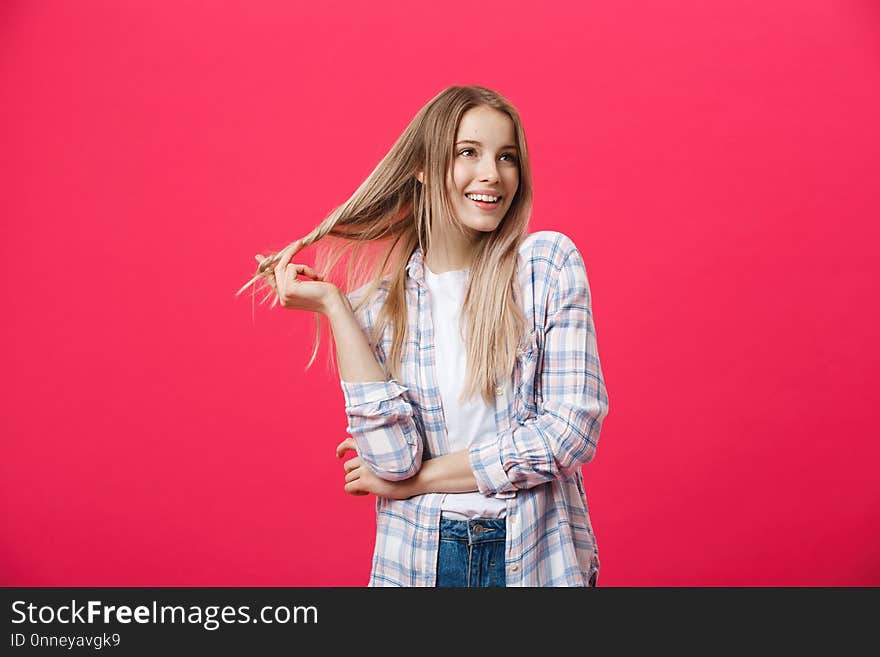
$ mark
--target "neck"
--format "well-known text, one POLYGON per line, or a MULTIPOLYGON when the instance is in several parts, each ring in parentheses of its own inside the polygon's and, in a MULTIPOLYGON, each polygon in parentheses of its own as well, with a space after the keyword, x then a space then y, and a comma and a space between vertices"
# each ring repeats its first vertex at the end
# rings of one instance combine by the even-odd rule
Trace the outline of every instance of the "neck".
POLYGON ((451 234, 451 231, 442 232, 437 234, 431 235, 429 251, 424 254, 424 261, 431 271, 438 274, 450 271, 469 269, 474 259, 478 241, 460 233, 451 234))

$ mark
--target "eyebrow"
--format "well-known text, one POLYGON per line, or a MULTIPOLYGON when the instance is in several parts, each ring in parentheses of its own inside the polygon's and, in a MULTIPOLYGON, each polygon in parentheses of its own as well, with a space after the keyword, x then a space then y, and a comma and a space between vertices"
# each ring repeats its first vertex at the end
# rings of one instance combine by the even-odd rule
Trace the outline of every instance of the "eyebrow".
MULTIPOLYGON (((463 144, 474 144, 479 146, 483 146, 481 142, 473 140, 461 140, 456 142, 456 145, 463 144)), ((515 145, 510 144, 500 147, 503 149, 511 149, 518 150, 515 145)))

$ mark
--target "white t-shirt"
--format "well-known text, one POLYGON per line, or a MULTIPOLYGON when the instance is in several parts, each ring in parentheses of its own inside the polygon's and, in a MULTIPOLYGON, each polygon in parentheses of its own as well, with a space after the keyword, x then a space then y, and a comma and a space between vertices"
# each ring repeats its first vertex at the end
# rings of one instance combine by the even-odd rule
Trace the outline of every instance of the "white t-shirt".
MULTIPOLYGON (((489 407, 479 395, 462 404, 459 399, 466 373, 466 349, 460 332, 459 321, 467 284, 468 270, 457 270, 435 274, 425 265, 424 270, 434 328, 438 384, 446 423, 451 452, 468 449, 473 439, 480 435, 497 432, 494 405, 489 407)), ((491 518, 501 518, 506 516, 506 501, 477 492, 445 494, 441 507, 443 515, 454 519, 491 518)))

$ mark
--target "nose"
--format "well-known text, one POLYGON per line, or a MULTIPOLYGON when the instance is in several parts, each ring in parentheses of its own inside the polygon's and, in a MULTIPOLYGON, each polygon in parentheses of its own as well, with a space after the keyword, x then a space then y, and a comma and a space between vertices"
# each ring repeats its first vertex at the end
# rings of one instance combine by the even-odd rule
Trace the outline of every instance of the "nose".
POLYGON ((478 173, 480 181, 491 181, 493 182, 498 180, 498 171, 494 160, 490 158, 482 158, 479 166, 478 173))

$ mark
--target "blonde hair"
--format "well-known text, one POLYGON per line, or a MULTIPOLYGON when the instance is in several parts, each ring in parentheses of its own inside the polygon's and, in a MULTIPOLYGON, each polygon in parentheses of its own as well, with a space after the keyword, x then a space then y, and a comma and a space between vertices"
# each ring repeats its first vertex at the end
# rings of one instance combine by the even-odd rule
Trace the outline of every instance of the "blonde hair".
MULTIPOLYGON (((507 114, 513 122, 518 150, 519 186, 503 219, 494 232, 481 234, 476 245, 461 315, 467 354, 467 374, 462 399, 481 394, 488 405, 493 405, 495 387, 510 375, 526 325, 519 296, 517 267, 519 247, 525 238, 532 207, 533 190, 526 140, 519 115, 513 105, 497 92, 478 86, 455 86, 445 89, 421 108, 388 152, 354 194, 300 240, 303 248, 325 239, 329 247, 325 253, 317 253, 315 268, 324 280, 342 256, 349 252, 345 292, 349 294, 363 279, 363 271, 372 279, 352 307, 357 313, 382 286, 388 292, 368 339, 374 350, 388 324, 392 327, 392 349, 385 365, 386 374, 398 380, 407 330, 407 313, 405 295, 406 264, 417 246, 427 255, 433 226, 438 221, 450 221, 461 232, 468 230, 454 213, 445 185, 452 168, 457 131, 463 115, 472 108, 486 106, 507 114), (380 245, 371 266, 364 267, 363 250, 365 246, 380 245), (421 183, 415 176, 420 170, 424 174, 421 183)), ((238 295, 261 278, 271 289, 263 301, 274 294, 274 267, 280 258, 280 252, 271 254, 260 262, 255 276, 238 291, 238 295)), ((318 332, 309 366, 314 360, 320 341, 320 313, 316 313, 318 332)))

